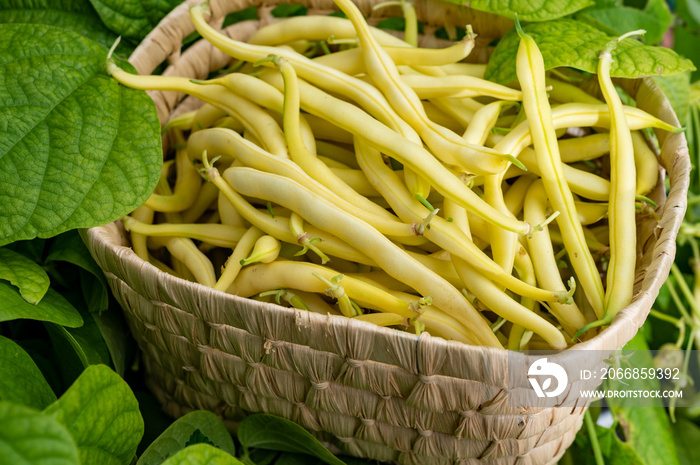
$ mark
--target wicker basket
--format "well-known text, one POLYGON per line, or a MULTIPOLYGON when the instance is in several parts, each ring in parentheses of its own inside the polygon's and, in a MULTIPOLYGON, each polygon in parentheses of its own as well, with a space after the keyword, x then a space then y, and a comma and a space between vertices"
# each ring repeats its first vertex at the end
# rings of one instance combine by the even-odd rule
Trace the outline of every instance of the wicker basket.
MULTIPOLYGON (((266 412, 291 419, 311 431, 334 452, 407 464, 554 464, 574 439, 587 407, 514 409, 508 406, 507 351, 464 345, 425 335, 418 336, 343 318, 298 311, 229 295, 169 276, 134 255, 119 221, 87 232, 88 245, 124 310, 143 355, 148 384, 169 414, 176 417, 201 408, 218 413, 231 428, 249 412, 266 412)), ((652 196, 658 203, 659 223, 648 220, 639 223, 639 250, 634 301, 618 315, 611 326, 576 349, 614 350, 630 340, 644 321, 661 286, 667 276, 675 254, 675 238, 685 211, 690 164, 683 134, 658 133, 661 149, 660 161, 668 173, 671 188, 666 200, 662 182, 652 196)), ((193 31, 187 9, 202 0, 189 0, 174 10, 146 39, 129 59, 141 74, 148 74, 166 59, 170 65, 164 73, 203 79, 210 71, 223 68, 230 59, 206 43, 199 43, 180 53, 181 40, 193 31)), ((439 46, 431 33, 436 27, 473 24, 482 47, 473 55, 482 62, 488 54, 487 45, 493 38, 502 36, 512 23, 500 17, 473 12, 452 4, 424 0, 416 2, 419 18, 426 24, 422 46, 439 46)), ((231 37, 244 41, 259 27, 275 20, 270 14, 275 1, 211 0, 212 22, 220 24, 226 13, 257 5, 259 20, 239 23, 226 30, 231 37)), ((637 98, 638 106, 670 123, 679 124, 666 99, 650 79, 621 83, 637 98)), ((171 92, 156 92, 152 94, 163 122, 173 115, 182 96, 171 92)), ((392 8, 372 11, 373 1, 363 0, 359 6, 372 23, 386 15, 399 16, 392 8)), ((312 15, 336 10, 331 0, 303 0, 312 15)))

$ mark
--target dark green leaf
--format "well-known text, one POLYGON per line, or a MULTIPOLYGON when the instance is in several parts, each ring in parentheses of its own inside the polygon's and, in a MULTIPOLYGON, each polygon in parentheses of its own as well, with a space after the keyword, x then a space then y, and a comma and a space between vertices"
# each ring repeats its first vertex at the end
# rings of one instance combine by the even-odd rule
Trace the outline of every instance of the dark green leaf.
POLYGON ((174 455, 179 451, 191 445, 199 443, 205 443, 221 449, 231 455, 235 455, 235 447, 230 434, 219 417, 209 411, 194 411, 178 419, 159 436, 146 450, 141 456, 136 465, 156 465, 160 463, 166 458, 174 455))
POLYGON ((86 302, 90 311, 99 312, 106 310, 108 303, 108 286, 103 273, 90 254, 81 237, 77 231, 69 231, 56 237, 51 246, 46 261, 47 263, 54 262, 65 262, 73 264, 90 273, 96 279, 90 280, 81 274, 81 283, 86 302))
POLYGON ((115 370, 120 376, 124 376, 128 359, 132 355, 133 349, 133 342, 121 309, 113 308, 108 311, 100 313, 90 313, 91 317, 97 326, 108 350, 115 370))
POLYGON ((49 288, 50 280, 47 274, 40 265, 21 254, 6 247, 0 247, 0 279, 8 281, 18 288, 20 293, 25 300, 32 304, 38 303, 43 297, 49 288))
POLYGON ((4 282, 0 282, 0 322, 18 319, 27 319, 50 322, 74 328, 82 325, 83 321, 78 311, 63 297, 53 289, 49 288, 43 299, 37 305, 32 305, 25 301, 14 287, 4 282))
POLYGON ((125 88, 109 77, 103 69, 107 50, 96 42, 58 27, 35 24, 2 24, 0 28, 0 245, 23 239, 54 236, 67 230, 104 224, 122 216, 142 204, 152 192, 159 175, 162 155, 158 121, 152 100, 143 92, 125 88))
POLYGON ((49 323, 45 324, 54 344, 60 338, 67 342, 71 349, 79 359, 83 367, 99 364, 110 364, 110 358, 109 353, 99 330, 94 320, 88 314, 84 316, 84 325, 78 328, 70 329, 62 326, 49 323))
MULTIPOLYGON (((582 22, 569 19, 562 19, 548 22, 527 24, 524 28, 525 32, 531 35, 537 43, 543 56, 546 69, 561 67, 570 67, 592 73, 597 72, 598 56, 612 38, 598 29, 582 22)), ((613 58, 611 73, 613 77, 637 78, 645 76, 663 76, 683 72, 694 68, 690 60, 681 57, 671 50, 662 47, 646 46, 633 39, 625 39, 619 43, 617 48, 612 52, 613 58)), ((487 79, 504 84, 517 81, 515 62, 516 55, 520 40, 516 32, 511 29, 498 44, 487 66, 485 74, 487 79)))
POLYGON ((56 400, 56 396, 39 369, 30 356, 20 346, 10 339, 0 336, 0 400, 18 403, 41 410, 56 400))
POLYGON ((207 444, 197 444, 181 450, 177 454, 163 462, 162 465, 244 465, 244 464, 226 452, 207 444))
POLYGON ((307 14, 308 8, 304 6, 300 5, 286 4, 278 4, 271 12, 272 17, 281 18, 296 16, 303 16, 307 14))
POLYGON ((663 0, 651 0, 649 10, 640 10, 632 8, 622 8, 618 7, 598 9, 588 9, 576 15, 576 19, 584 21, 613 36, 619 36, 627 32, 640 29, 644 29, 647 33, 641 38, 644 43, 651 44, 657 44, 661 42, 667 29, 671 24, 672 18, 671 14, 663 0))
POLYGON ((251 20, 258 20, 258 10, 256 6, 252 6, 245 9, 230 13, 225 17, 222 26, 224 28, 242 21, 251 20))
MULTIPOLYGON (((31 24, 42 24, 61 28, 78 34, 94 41, 108 49, 114 43, 117 36, 103 24, 92 6, 87 1, 61 0, 0 0, 0 23, 31 24)), ((118 53, 129 55, 133 48, 125 41, 121 41, 117 49, 118 53)))
POLYGON ((152 30, 165 15, 182 2, 182 0, 90 0, 95 9, 106 26, 117 34, 138 43, 152 30))
POLYGON ((143 423, 136 400, 129 386, 119 376, 105 365, 93 365, 88 367, 70 388, 53 404, 46 409, 45 413, 51 415, 68 428, 78 446, 81 462, 85 464, 116 465, 124 465, 130 463, 135 454, 136 448, 143 433, 143 423))
POLYGON ((345 465, 342 461, 337 458, 314 437, 302 427, 286 419, 266 414, 256 414, 245 418, 240 424, 238 430, 238 439, 246 448, 262 448, 288 452, 301 453, 314 456, 322 460, 329 465, 345 465))
POLYGON ((679 0, 675 2, 676 4, 676 12, 679 17, 687 26, 691 30, 700 30, 700 0, 679 0))
POLYGON ((0 402, 0 435, 0 457, 5 464, 20 465, 80 465, 78 451, 75 442, 66 428, 54 419, 31 408, 9 402, 0 402))
MULTIPOLYGON (((511 18, 515 18, 516 13, 521 21, 544 21, 559 18, 576 12, 595 3, 591 0, 477 0, 472 0, 468 2, 470 7, 479 10, 497 14, 511 18)), ((466 3, 465 0, 445 0, 449 2, 462 5, 466 3)))

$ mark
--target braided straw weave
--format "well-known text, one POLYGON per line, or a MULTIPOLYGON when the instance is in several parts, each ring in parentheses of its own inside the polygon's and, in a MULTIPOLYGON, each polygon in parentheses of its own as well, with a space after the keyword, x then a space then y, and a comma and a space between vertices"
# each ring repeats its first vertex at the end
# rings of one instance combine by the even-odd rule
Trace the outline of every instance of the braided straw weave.
MULTIPOLYGON (((176 417, 201 408, 218 413, 231 429, 249 412, 266 412, 291 419, 308 429, 334 452, 407 464, 554 464, 572 442, 582 423, 586 402, 567 408, 544 407, 517 409, 508 406, 507 365, 515 359, 504 350, 469 346, 432 337, 397 331, 341 317, 324 316, 240 298, 167 275, 134 255, 119 221, 87 231, 87 243, 125 311, 133 334, 143 352, 148 384, 169 414, 176 417)), ((658 202, 659 223, 650 219, 639 221, 638 260, 634 301, 601 334, 572 349, 615 350, 630 340, 643 323, 674 259, 676 236, 685 211, 690 165, 684 135, 659 132, 660 161, 669 176, 671 189, 666 200, 662 181, 650 196, 658 202)), ((163 74, 204 79, 210 71, 224 68, 231 59, 202 40, 181 53, 181 40, 193 31, 187 9, 202 0, 189 0, 174 10, 145 40, 129 59, 141 74, 149 74, 166 59, 170 65, 163 74)), ((473 24, 480 45, 470 58, 483 62, 489 54, 486 45, 511 27, 510 20, 437 1, 416 0, 418 17, 425 25, 421 46, 444 46, 430 33, 437 28, 473 24)), ((253 0, 211 0, 212 24, 221 24, 226 13, 256 5, 259 20, 239 23, 226 29, 227 35, 245 41, 256 29, 275 20, 270 13, 274 5, 253 0)), ((620 82, 636 99, 639 107, 670 123, 679 125, 670 105, 651 79, 620 82)), ((152 92, 162 123, 192 102, 173 92, 152 92)), ((374 23, 384 16, 401 16, 393 7, 372 11, 373 0, 358 2, 364 14, 374 23)), ((296 1, 309 7, 308 14, 327 14, 336 10, 331 0, 296 1)))

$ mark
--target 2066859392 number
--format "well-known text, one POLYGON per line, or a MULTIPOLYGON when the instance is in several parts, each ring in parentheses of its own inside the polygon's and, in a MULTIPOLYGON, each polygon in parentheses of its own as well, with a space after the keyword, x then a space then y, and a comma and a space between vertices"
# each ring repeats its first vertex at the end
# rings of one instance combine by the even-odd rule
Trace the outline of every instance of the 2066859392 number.
POLYGON ((622 368, 606 367, 601 369, 601 379, 619 380, 632 379, 642 379, 677 380, 680 378, 680 373, 679 368, 622 368))

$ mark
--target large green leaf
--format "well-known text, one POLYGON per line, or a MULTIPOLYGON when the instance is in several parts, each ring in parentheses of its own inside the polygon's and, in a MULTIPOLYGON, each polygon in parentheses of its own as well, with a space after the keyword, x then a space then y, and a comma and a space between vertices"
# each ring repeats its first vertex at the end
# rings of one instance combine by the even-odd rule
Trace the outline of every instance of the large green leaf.
POLYGON ((121 36, 137 42, 141 41, 171 9, 180 4, 183 0, 90 0, 103 22, 113 31, 121 36))
POLYGON ((295 423, 280 417, 267 414, 256 414, 245 418, 240 424, 238 430, 238 439, 246 448, 262 448, 288 452, 301 453, 317 457, 330 465, 345 465, 342 461, 336 457, 314 437, 302 427, 295 423))
POLYGON ((35 305, 29 303, 24 300, 16 289, 10 284, 0 281, 0 322, 18 319, 28 319, 55 323, 59 325, 71 327, 78 327, 83 324, 83 320, 78 311, 62 296, 57 292, 50 288, 40 302, 35 305))
POLYGON ((50 284, 50 280, 47 274, 40 265, 21 254, 6 247, 0 247, 0 279, 8 281, 18 288, 21 295, 26 301, 32 304, 38 303, 46 293, 50 284))
POLYGON ((479 10, 497 14, 511 18, 515 18, 516 13, 520 20, 527 21, 542 21, 559 18, 576 12, 582 9, 594 4, 593 0, 473 0, 466 2, 463 0, 445 0, 452 3, 461 4, 468 3, 470 7, 479 10))
POLYGON ((23 404, 30 407, 42 409, 56 400, 56 397, 43 375, 30 356, 20 346, 10 339, 0 336, 0 400, 23 404))
MULTIPOLYGON (((44 24, 74 32, 98 43, 108 49, 115 41, 117 35, 106 27, 88 1, 82 0, 0 0, 0 23, 29 24, 44 24)), ((125 41, 121 41, 117 50, 127 56, 133 48, 125 41)))
POLYGON ((77 444, 82 464, 125 465, 130 463, 143 433, 144 426, 137 402, 128 384, 107 366, 101 365, 90 365, 69 389, 53 404, 44 411, 67 427, 77 444))
POLYGON ((235 447, 231 436, 220 418, 213 413, 206 411, 194 411, 178 419, 161 434, 144 452, 139 459, 136 465, 157 465, 167 458, 172 456, 189 445, 197 443, 205 443, 219 448, 231 455, 235 455, 235 447))
POLYGON ((691 421, 683 418, 672 424, 672 432, 674 440, 676 444, 679 456, 679 461, 681 465, 697 465, 700 461, 700 427, 691 421))
POLYGON ((125 88, 109 77, 103 69, 107 50, 97 42, 57 27, 35 24, 1 24, 0 29, 0 245, 22 239, 52 236, 67 230, 103 224, 120 217, 142 204, 153 190, 159 174, 162 156, 158 123, 153 103, 144 92, 125 88))
MULTIPOLYGON (((552 21, 528 24, 523 29, 534 38, 543 56, 545 68, 570 67, 592 73, 596 73, 599 54, 613 38, 596 28, 582 22, 569 19, 563 19, 552 21)), ((625 39, 619 43, 618 47, 612 52, 613 62, 610 73, 613 77, 636 78, 647 76, 665 76, 694 69, 693 63, 689 60, 681 57, 673 51, 662 47, 646 46, 633 39, 625 39)), ((510 30, 499 43, 489 61, 485 74, 485 78, 499 83, 506 84, 516 81, 516 56, 520 41, 516 31, 510 30)))
POLYGON ((67 429, 53 418, 31 408, 9 402, 0 402, 0 456, 3 464, 22 465, 80 465, 76 445, 67 429))
POLYGON ((244 464, 226 452, 211 445, 202 443, 193 445, 183 449, 173 456, 162 462, 162 465, 244 465, 244 464))

